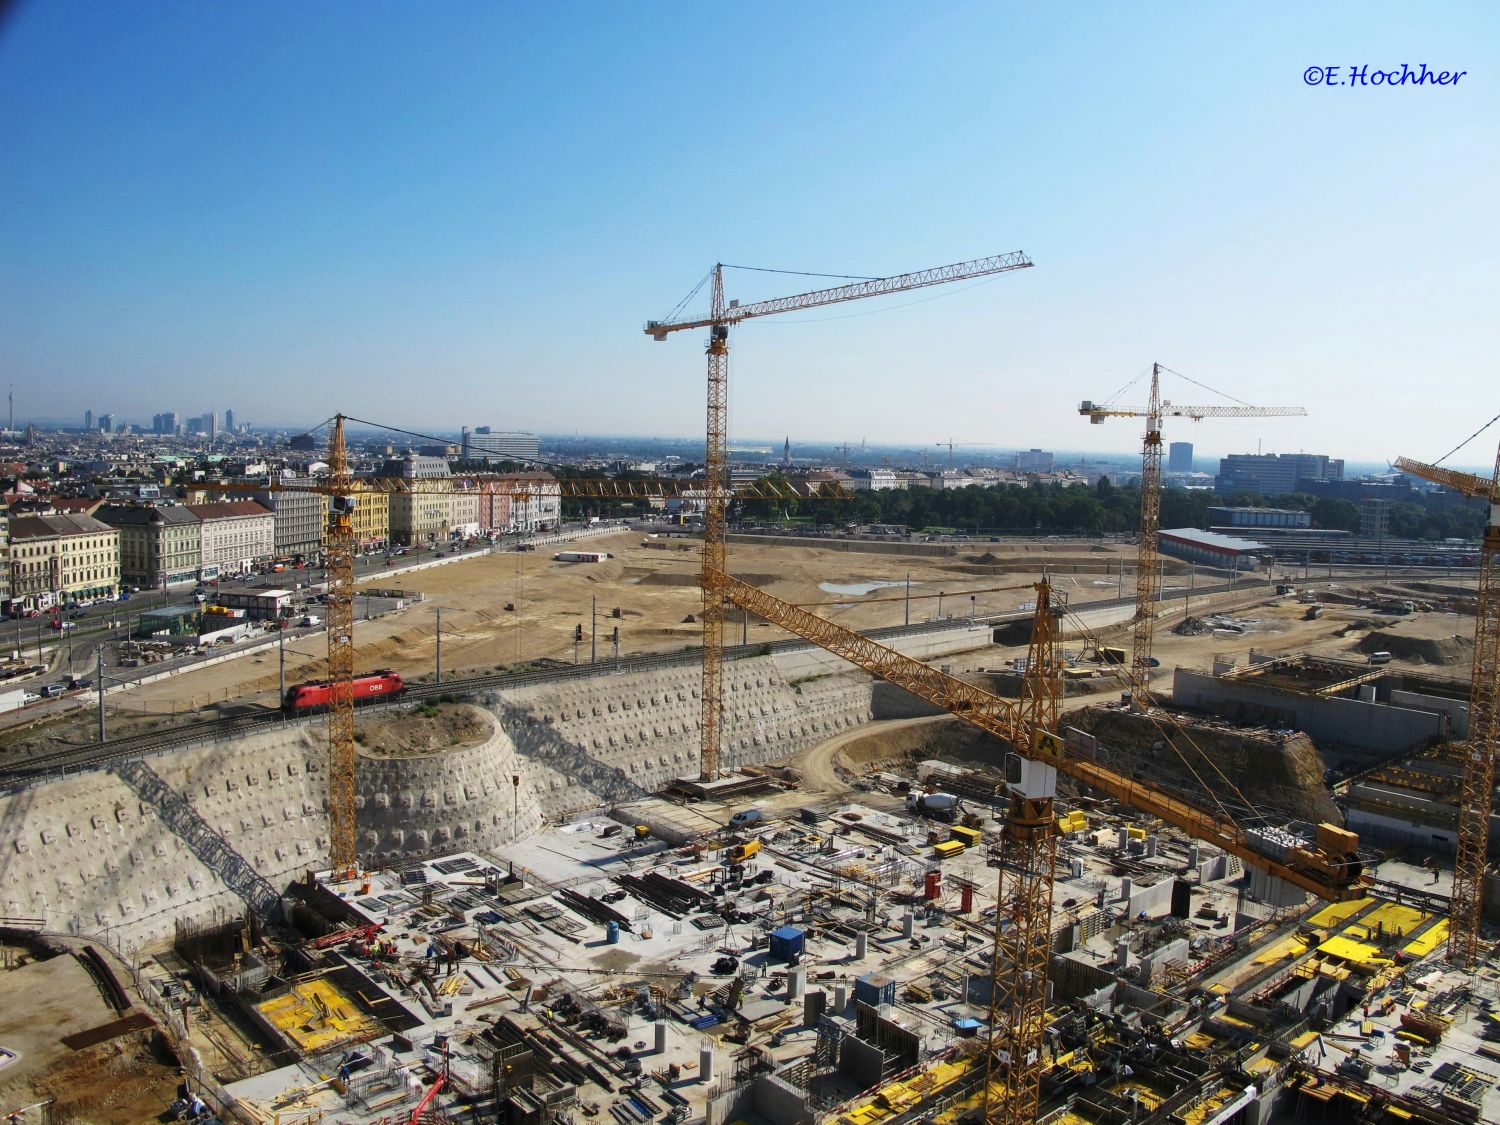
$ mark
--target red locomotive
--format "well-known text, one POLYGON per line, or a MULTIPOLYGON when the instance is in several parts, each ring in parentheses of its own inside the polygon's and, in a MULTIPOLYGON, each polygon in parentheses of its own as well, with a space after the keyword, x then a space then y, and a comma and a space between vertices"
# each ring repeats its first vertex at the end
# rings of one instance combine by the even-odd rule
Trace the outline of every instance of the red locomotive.
MULTIPOLYGON (((355 706, 400 695, 405 687, 402 677, 388 668, 354 677, 352 697, 355 706)), ((325 709, 332 702, 332 691, 330 682, 321 681, 299 684, 288 688, 283 701, 283 709, 288 712, 302 712, 325 709)))

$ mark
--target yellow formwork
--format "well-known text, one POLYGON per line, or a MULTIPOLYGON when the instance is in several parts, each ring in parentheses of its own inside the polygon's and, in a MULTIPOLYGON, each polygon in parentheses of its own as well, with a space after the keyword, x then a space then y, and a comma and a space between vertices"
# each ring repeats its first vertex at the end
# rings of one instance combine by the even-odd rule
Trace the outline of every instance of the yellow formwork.
POLYGON ((1187 1125, 1201 1125, 1238 1095, 1239 1091, 1225 1086, 1206 1095, 1190 1107, 1179 1110, 1179 1115, 1187 1125))
POLYGON ((1265 950, 1255 957, 1253 964, 1258 965, 1267 965, 1285 959, 1299 956, 1305 953, 1308 947, 1306 941, 1296 935, 1292 935, 1265 950))
POLYGON ((1425 931, 1421 935, 1404 946, 1402 952, 1414 958, 1424 956, 1432 952, 1447 938, 1449 930, 1449 923, 1447 919, 1441 919, 1425 931))
POLYGON ((1317 946, 1320 953, 1359 965, 1368 964, 1381 958, 1381 951, 1378 947, 1341 936, 1333 936, 1317 946))
POLYGON ((1374 898, 1366 897, 1349 901, 1330 904, 1324 907, 1308 919, 1308 924, 1315 927, 1328 928, 1340 925, 1375 903, 1374 898))
POLYGON ((306 1052, 315 1052, 346 1040, 382 1034, 382 1026, 365 1014, 328 980, 319 978, 295 985, 288 993, 255 1005, 268 1021, 306 1052))
POLYGON ((1401 933, 1406 935, 1432 916, 1415 908, 1400 904, 1386 902, 1368 916, 1361 919, 1362 924, 1372 931, 1381 931, 1387 934, 1401 933))
POLYGON ((883 1087, 868 1101, 839 1114, 839 1121, 854 1125, 873 1125, 887 1117, 905 1112, 920 1102, 939 1095, 941 1090, 966 1073, 974 1063, 970 1058, 943 1060, 910 1077, 883 1087))

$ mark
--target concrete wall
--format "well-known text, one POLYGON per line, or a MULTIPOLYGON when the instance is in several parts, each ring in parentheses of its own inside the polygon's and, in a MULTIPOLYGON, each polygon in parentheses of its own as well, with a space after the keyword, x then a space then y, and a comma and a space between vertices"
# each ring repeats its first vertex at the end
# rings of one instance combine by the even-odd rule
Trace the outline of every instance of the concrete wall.
POLYGON ((1434 713, 1341 698, 1323 699, 1231 680, 1217 679, 1210 674, 1178 668, 1173 675, 1173 703, 1229 717, 1260 718, 1303 731, 1325 747, 1356 748, 1378 757, 1426 745, 1443 734, 1443 719, 1434 713))
MULTIPOLYGON (((114 944, 143 945, 172 937, 174 919, 201 920, 253 910, 274 912, 281 890, 307 870, 327 868, 326 739, 321 722, 278 730, 227 744, 124 764, 0 797, 0 916, 41 919, 49 930, 104 936, 114 944)), ((539 826, 542 814, 530 788, 522 784, 514 826, 510 775, 520 771, 510 741, 498 728, 482 745, 412 758, 360 759, 357 778, 362 858, 389 863, 447 848, 489 849, 539 826)))
POLYGON ((543 822, 535 791, 510 740, 497 724, 493 736, 482 745, 414 757, 382 758, 360 755, 357 800, 361 856, 379 863, 445 850, 489 850, 535 831, 543 822), (510 781, 515 773, 523 777, 518 789, 510 781))
POLYGON ((1447 716, 1451 725, 1452 738, 1459 739, 1466 738, 1468 733, 1468 702, 1411 691, 1393 689, 1390 693, 1390 702, 1394 705, 1419 710, 1428 710, 1437 712, 1447 716))
MULTIPOLYGON (((523 761, 523 776, 534 788, 541 811, 555 819, 584 809, 642 798, 676 778, 698 775, 701 670, 690 666, 529 686, 496 696, 491 704, 523 761)), ((757 657, 726 664, 724 672, 723 766, 729 768, 777 760, 872 719, 873 684, 861 673, 830 676, 794 686, 781 674, 775 657, 757 657)))

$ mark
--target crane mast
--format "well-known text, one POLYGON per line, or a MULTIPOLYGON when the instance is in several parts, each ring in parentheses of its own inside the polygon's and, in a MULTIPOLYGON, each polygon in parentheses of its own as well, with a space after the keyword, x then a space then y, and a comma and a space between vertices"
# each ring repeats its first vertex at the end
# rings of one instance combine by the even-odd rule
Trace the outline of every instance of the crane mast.
POLYGON ((344 415, 335 415, 329 442, 330 493, 324 562, 327 576, 327 678, 331 688, 328 716, 329 769, 328 796, 330 866, 335 879, 350 877, 357 865, 355 769, 356 763, 353 685, 354 669, 354 606, 353 515, 356 502, 345 442, 344 415))
POLYGON ((727 442, 728 386, 728 324, 724 322, 723 264, 716 264, 712 282, 711 307, 713 320, 707 347, 707 402, 705 472, 705 512, 700 575, 702 598, 703 655, 701 685, 700 781, 712 781, 719 776, 719 758, 722 741, 722 662, 725 603, 712 589, 708 575, 726 570, 726 539, 729 478, 727 442))
POLYGON ((712 781, 719 776, 722 735, 722 676, 725 603, 715 589, 713 577, 726 571, 727 559, 725 542, 728 502, 731 495, 727 445, 729 358, 729 330, 732 325, 751 318, 812 308, 1027 268, 1034 264, 1023 253, 1016 252, 889 277, 867 279, 850 284, 744 305, 724 299, 722 262, 715 265, 711 277, 710 308, 707 316, 646 323, 644 333, 661 342, 672 332, 708 327, 707 356, 707 399, 703 542, 700 584, 703 593, 700 752, 700 781, 712 781))
POLYGON ((1160 586, 1159 555, 1159 532, 1162 483, 1162 421, 1165 416, 1187 417, 1196 421, 1209 417, 1238 418, 1300 416, 1306 413, 1301 407, 1209 406, 1181 406, 1162 401, 1160 393, 1160 363, 1152 363, 1148 405, 1145 411, 1111 407, 1085 400, 1078 411, 1096 425, 1111 417, 1145 417, 1146 427, 1142 446, 1141 517, 1137 556, 1135 613, 1132 620, 1133 630, 1130 687, 1132 706, 1143 712, 1153 707, 1150 686, 1156 607, 1160 586))
POLYGON ((1142 446, 1141 514, 1136 581, 1136 601, 1133 630, 1130 690, 1133 704, 1139 711, 1151 708, 1150 683, 1155 611, 1160 581, 1158 562, 1158 540, 1162 475, 1161 403, 1159 381, 1160 364, 1153 363, 1146 429, 1142 446))
POLYGON ((1500 692, 1500 449, 1490 480, 1398 457, 1394 468, 1488 501, 1488 516, 1481 549, 1467 735, 1462 751, 1463 773, 1460 788, 1456 857, 1450 908, 1449 961, 1471 967, 1480 960, 1480 930, 1495 775, 1495 756, 1500 725, 1496 702, 1500 692))

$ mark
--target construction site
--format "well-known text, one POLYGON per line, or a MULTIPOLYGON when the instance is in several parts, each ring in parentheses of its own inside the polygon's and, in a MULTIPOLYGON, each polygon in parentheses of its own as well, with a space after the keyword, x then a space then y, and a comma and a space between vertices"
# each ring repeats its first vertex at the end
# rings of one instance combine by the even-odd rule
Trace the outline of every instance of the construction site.
MULTIPOLYGON (((638 528, 591 540, 598 561, 501 552, 398 575, 401 586, 449 612, 430 621, 422 598, 356 626, 350 515, 363 491, 465 490, 473 480, 354 478, 344 456, 342 415, 329 428, 327 656, 301 666, 330 683, 328 713, 231 726, 277 705, 278 676, 254 656, 159 681, 111 703, 121 724, 138 705, 137 741, 90 752, 66 727, 18 731, 6 746, 0 804, 0 1106, 24 1122, 190 1120, 286 1125, 463 1122, 767 1125, 1127 1125, 1500 1121, 1500 983, 1490 859, 1500 642, 1500 468, 1488 479, 1402 460, 1400 467, 1491 505, 1478 572, 1400 581, 1346 573, 1307 585, 1270 570, 1218 572, 1158 555, 1163 418, 1270 417, 1296 408, 1165 404, 1153 366, 1141 409, 1084 402, 1086 417, 1143 419, 1141 532, 1132 543, 1024 541, 860 552, 732 541, 727 422, 729 330, 750 319, 1025 269, 1026 255, 1006 255, 751 304, 728 302, 716 267, 706 315, 646 325, 647 335, 707 334, 708 414, 702 534, 676 539, 638 528), (355 709, 354 676, 379 665, 407 678, 404 696, 355 709), (161 700, 202 720, 190 741, 162 742, 161 700)), ((563 482, 605 496, 611 484, 563 482)))

